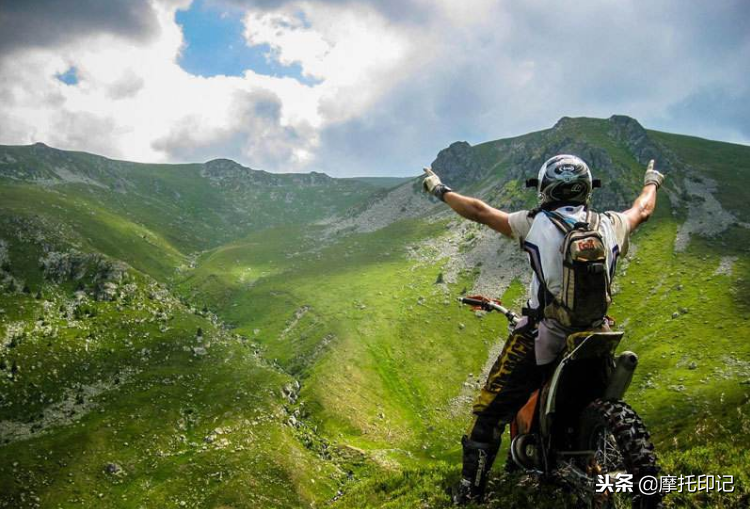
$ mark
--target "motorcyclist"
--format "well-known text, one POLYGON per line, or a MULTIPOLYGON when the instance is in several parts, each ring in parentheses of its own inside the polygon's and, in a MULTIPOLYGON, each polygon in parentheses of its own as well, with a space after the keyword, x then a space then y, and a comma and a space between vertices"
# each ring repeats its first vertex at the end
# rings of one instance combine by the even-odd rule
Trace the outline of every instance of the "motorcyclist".
MULTIPOLYGON (((539 170, 537 187, 539 204, 536 209, 508 213, 490 206, 478 199, 461 195, 444 184, 430 168, 425 168, 424 189, 446 203, 462 217, 483 224, 508 237, 518 240, 527 253, 533 272, 528 301, 523 311, 524 316, 506 342, 473 406, 473 419, 466 434, 462 437, 463 455, 462 478, 452 491, 453 502, 458 505, 482 501, 489 472, 498 450, 503 430, 554 366, 553 362, 564 346, 566 337, 577 329, 562 326, 557 319, 545 315, 545 308, 562 287, 562 271, 561 244, 565 234, 553 223, 551 216, 560 217, 572 224, 587 220, 590 201, 594 185, 590 169, 584 161, 576 156, 563 154, 552 157, 539 170)), ((645 172, 643 189, 631 208, 623 212, 610 211, 599 215, 598 230, 607 249, 607 267, 611 278, 614 274, 618 258, 627 252, 629 235, 641 224, 649 219, 655 207, 657 192, 665 177, 655 169, 651 159, 645 172)), ((593 325, 605 330, 608 326, 605 321, 593 325)))

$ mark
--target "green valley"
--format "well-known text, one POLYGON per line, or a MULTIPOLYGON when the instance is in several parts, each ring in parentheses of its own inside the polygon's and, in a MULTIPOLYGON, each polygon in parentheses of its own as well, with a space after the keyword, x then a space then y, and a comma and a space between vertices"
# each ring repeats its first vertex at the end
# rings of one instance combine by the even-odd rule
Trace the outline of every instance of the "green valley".
MULTIPOLYGON (((332 178, 322 174, 270 174, 224 160, 182 165, 135 164, 38 145, 0 147, 0 507, 334 507, 450 507, 445 488, 460 475, 460 437, 469 421, 471 402, 502 345, 507 329, 503 317, 475 313, 456 303, 457 296, 475 290, 521 308, 530 273, 515 243, 450 214, 444 205, 422 193, 417 179, 332 178)), ((563 118, 551 129, 473 146, 459 141, 439 153, 432 166, 448 185, 509 211, 534 205, 536 197, 521 184, 551 155, 564 151, 581 155, 604 182, 594 204, 599 209, 624 209, 636 195, 645 163, 653 157, 668 179, 654 218, 637 233, 619 273, 612 313, 626 333, 622 348, 638 352, 641 362, 627 397, 651 430, 664 471, 675 475, 734 474, 734 493, 672 494, 665 499, 666 507, 746 508, 750 500, 750 230, 744 184, 750 182, 750 147, 646 130, 632 118, 615 116, 608 119, 563 118)), ((502 451, 491 482, 489 507, 561 507, 567 495, 538 488, 531 479, 502 471, 502 451)))

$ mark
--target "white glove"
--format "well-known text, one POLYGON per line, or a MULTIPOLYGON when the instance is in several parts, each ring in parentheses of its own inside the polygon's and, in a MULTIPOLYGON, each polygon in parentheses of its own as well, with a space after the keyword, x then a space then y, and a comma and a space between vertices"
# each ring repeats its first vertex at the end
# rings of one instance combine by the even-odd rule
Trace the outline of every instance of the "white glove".
POLYGON ((654 169, 654 161, 653 159, 649 161, 645 174, 644 179, 644 185, 655 184, 657 191, 661 186, 665 178, 663 174, 658 171, 654 169))
POLYGON ((445 194, 452 191, 452 189, 442 183, 439 177, 429 168, 425 167, 423 171, 427 174, 423 182, 423 187, 425 191, 435 196, 442 201, 445 201, 445 194))
POLYGON ((423 187, 426 192, 433 194, 435 189, 442 183, 438 175, 437 175, 428 167, 424 167, 423 169, 426 175, 423 181, 423 187))

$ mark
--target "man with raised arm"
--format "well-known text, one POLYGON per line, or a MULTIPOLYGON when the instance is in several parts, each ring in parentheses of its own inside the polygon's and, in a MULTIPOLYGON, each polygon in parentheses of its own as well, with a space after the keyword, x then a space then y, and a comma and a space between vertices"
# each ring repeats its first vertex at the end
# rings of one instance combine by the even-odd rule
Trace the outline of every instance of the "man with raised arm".
POLYGON ((600 214, 588 209, 595 182, 586 163, 574 155, 557 155, 546 161, 540 169, 536 184, 539 200, 538 208, 509 213, 492 207, 478 199, 461 195, 442 183, 431 169, 425 167, 424 189, 447 204, 462 217, 483 224, 504 235, 516 239, 527 253, 533 274, 523 318, 510 335, 473 406, 473 418, 466 435, 462 437, 463 455, 462 479, 452 490, 453 502, 458 505, 482 501, 489 472, 500 445, 501 436, 504 429, 547 375, 553 362, 564 347, 568 334, 581 330, 605 330, 609 327, 605 315, 610 299, 609 287, 614 276, 618 257, 627 253, 629 236, 639 225, 648 220, 655 208, 657 192, 665 177, 654 169, 654 160, 650 161, 645 173, 643 189, 631 208, 623 212, 610 211, 600 214), (564 267, 561 246, 567 228, 583 226, 595 231, 603 247, 606 269, 590 277, 591 291, 587 290, 585 276, 578 289, 578 302, 574 303, 568 292, 562 292, 564 267))

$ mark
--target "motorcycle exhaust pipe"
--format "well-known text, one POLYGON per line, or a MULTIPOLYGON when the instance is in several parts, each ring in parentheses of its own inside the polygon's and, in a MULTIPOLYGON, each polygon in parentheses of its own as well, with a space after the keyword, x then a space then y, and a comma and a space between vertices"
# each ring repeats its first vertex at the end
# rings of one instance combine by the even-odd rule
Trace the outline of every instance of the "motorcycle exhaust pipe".
POLYGON ((613 400, 622 399, 632 380, 634 372, 638 363, 638 357, 634 352, 626 351, 617 357, 615 368, 610 378, 604 394, 604 399, 609 399, 613 400))

